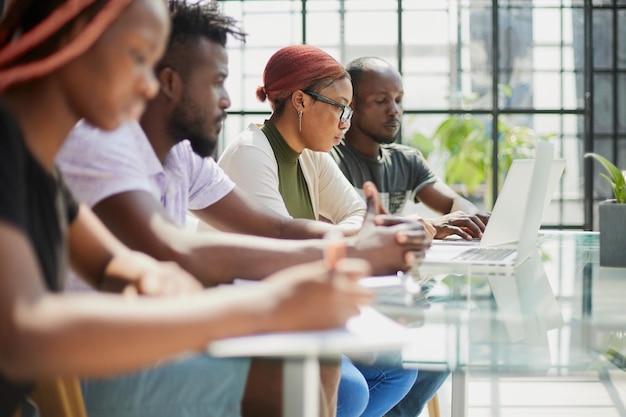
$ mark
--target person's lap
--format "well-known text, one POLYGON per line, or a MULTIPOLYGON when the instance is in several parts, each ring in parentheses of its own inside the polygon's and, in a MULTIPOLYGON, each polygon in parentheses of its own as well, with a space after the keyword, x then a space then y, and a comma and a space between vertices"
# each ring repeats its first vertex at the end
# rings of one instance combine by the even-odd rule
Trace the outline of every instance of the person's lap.
MULTIPOLYGON (((114 378, 81 381, 86 408, 90 417, 101 417, 114 415, 118 417, 169 416, 191 417, 200 416, 240 416, 242 399, 250 364, 249 359, 217 359, 202 354, 171 362, 143 371, 114 378)), ((354 363, 343 356, 341 363, 341 377, 337 400, 337 417, 386 415, 396 417, 416 416, 437 391, 450 373, 444 372, 420 371, 415 380, 416 371, 403 369, 388 356, 372 364, 354 363)))
POLYGON ((358 416, 381 416, 393 407, 397 402, 401 400, 413 385, 416 379, 417 371, 402 369, 400 354, 395 353, 381 355, 372 363, 354 362, 344 356, 342 360, 342 373, 339 387, 338 398, 337 417, 358 416))
POLYGON ((414 417, 419 415, 422 411, 424 407, 434 396, 450 374, 450 371, 434 371, 420 370, 418 374, 417 379, 404 398, 385 415, 388 417, 414 417))
POLYGON ((208 417, 241 416, 241 404, 250 363, 249 359, 219 359, 204 355, 195 355, 166 363, 146 370, 113 378, 84 380, 81 384, 87 412, 90 417, 161 417, 194 417, 199 416, 208 417))

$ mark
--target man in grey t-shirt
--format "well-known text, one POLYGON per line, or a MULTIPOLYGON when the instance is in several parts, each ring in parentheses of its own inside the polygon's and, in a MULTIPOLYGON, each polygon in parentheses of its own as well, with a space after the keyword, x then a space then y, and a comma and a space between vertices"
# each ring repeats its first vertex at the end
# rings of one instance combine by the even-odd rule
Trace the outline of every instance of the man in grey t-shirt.
POLYGON ((351 106, 354 112, 351 125, 343 141, 330 152, 350 182, 360 191, 365 181, 372 181, 378 188, 385 209, 392 214, 401 214, 406 201, 422 202, 428 207, 444 216, 428 220, 436 229, 435 239, 455 234, 469 240, 481 236, 489 217, 489 213, 481 213, 477 207, 456 193, 435 175, 419 151, 409 146, 394 143, 398 137, 403 109, 402 102, 404 93, 401 75, 388 63, 380 58, 364 57, 353 61, 346 67, 351 76, 354 94, 351 106))

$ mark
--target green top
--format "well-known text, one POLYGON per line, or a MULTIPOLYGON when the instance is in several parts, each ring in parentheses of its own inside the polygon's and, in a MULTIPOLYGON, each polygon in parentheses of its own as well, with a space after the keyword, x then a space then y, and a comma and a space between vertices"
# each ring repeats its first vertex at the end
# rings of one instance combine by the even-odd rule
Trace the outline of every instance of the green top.
POLYGON ((291 149, 275 126, 267 119, 261 129, 261 130, 267 138, 273 150, 278 165, 279 187, 279 191, 282 197, 288 212, 294 218, 299 218, 316 220, 307 183, 302 171, 299 161, 300 154, 291 149))

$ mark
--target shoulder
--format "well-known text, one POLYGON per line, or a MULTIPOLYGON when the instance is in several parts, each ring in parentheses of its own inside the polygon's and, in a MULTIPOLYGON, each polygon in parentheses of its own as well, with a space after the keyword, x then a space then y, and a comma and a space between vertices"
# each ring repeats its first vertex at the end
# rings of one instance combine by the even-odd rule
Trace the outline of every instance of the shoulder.
POLYGON ((113 131, 105 131, 95 127, 84 121, 80 121, 69 134, 68 138, 60 150, 57 159, 60 163, 77 160, 77 162, 90 160, 95 163, 99 161, 103 163, 107 161, 111 163, 120 162, 126 160, 142 160, 146 150, 150 146, 138 123, 135 127, 132 123, 125 123, 113 131))
POLYGON ((241 132, 234 142, 241 144, 243 146, 258 146, 262 144, 269 143, 265 135, 262 131, 259 125, 252 123, 251 122, 245 130, 241 132))
POLYGON ((261 154, 275 158, 271 146, 264 134, 256 124, 250 124, 247 129, 242 132, 234 139, 229 142, 221 155, 220 155, 218 163, 221 165, 235 157, 239 157, 242 155, 253 154, 257 155, 261 154))

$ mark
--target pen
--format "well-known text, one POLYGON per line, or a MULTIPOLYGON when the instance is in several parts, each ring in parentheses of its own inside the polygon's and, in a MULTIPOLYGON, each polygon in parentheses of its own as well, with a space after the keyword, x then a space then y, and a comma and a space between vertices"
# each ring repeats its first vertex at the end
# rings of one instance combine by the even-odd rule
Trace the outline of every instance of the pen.
POLYGON ((337 262, 347 256, 347 252, 346 245, 343 234, 338 228, 332 228, 324 236, 325 243, 324 258, 331 273, 335 270, 337 262))

